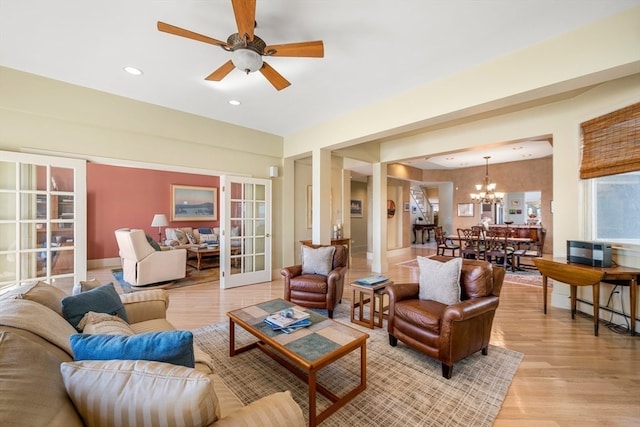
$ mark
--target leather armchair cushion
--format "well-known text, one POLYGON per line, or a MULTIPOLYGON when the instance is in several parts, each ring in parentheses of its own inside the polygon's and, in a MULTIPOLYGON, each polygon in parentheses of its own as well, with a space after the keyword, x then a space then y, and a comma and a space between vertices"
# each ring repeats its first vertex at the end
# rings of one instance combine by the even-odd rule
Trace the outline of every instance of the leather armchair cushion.
POLYGON ((436 301, 415 299, 398 302, 395 306, 395 316, 400 319, 404 320, 419 329, 427 330, 433 334, 439 335, 442 316, 447 306, 436 301))
POLYGON ((292 292, 298 291, 303 292, 325 294, 327 293, 327 285, 326 276, 311 274, 305 274, 291 278, 290 283, 290 288, 292 292))

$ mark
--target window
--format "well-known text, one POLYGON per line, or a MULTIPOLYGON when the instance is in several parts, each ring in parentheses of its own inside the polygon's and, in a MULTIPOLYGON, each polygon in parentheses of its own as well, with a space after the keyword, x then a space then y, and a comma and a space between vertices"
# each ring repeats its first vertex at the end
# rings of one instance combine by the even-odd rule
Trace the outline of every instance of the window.
POLYGON ((622 174, 606 176, 592 179, 591 191, 593 212, 592 235, 594 239, 611 242, 640 245, 640 172, 631 172, 622 174))

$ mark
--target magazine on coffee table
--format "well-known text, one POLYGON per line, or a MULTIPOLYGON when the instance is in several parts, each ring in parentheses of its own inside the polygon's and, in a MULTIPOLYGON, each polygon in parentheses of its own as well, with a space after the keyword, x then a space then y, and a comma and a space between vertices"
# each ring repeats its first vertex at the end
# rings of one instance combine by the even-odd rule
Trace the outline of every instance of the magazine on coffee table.
POLYGON ((373 275, 375 276, 370 276, 359 279, 358 279, 354 282, 360 285, 371 286, 387 281, 388 279, 387 277, 380 275, 373 275))
POLYGON ((276 328, 283 328, 291 326, 296 323, 306 319, 310 317, 310 314, 293 308, 289 309, 285 309, 278 312, 272 314, 265 318, 265 322, 276 328))

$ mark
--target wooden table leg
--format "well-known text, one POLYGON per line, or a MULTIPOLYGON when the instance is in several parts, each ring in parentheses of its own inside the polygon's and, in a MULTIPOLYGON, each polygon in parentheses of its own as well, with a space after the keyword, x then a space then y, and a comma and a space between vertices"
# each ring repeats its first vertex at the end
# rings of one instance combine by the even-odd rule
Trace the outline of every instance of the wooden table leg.
POLYGON ((232 357, 235 355, 235 324, 234 322, 230 317, 229 322, 229 356, 232 357))
POLYGON ((547 284, 548 279, 546 275, 542 275, 543 298, 543 312, 546 316, 547 312, 547 288, 548 282, 547 284))
POLYGON ((353 324, 354 323, 356 304, 355 297, 356 299, 356 289, 352 287, 352 294, 351 305, 350 320, 353 324))
POLYGON ((310 370, 308 374, 309 402, 309 427, 314 427, 317 425, 316 402, 316 373, 314 370, 310 370))
POLYGON ((630 333, 633 337, 635 334, 636 312, 637 289, 638 281, 638 276, 633 276, 629 283, 630 287, 630 333))
POLYGON ((599 301, 599 295, 600 283, 592 285, 593 291, 593 308, 594 312, 593 316, 594 320, 594 335, 598 337, 599 323, 599 308, 600 310, 599 301))

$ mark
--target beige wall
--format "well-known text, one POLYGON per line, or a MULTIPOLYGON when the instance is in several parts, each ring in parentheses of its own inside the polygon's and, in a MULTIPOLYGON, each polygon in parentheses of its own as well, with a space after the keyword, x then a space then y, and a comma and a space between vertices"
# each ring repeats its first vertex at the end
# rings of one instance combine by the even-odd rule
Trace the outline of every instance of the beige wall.
MULTIPOLYGON (((269 165, 282 166, 282 138, 272 135, 84 88, 0 67, 0 150, 14 151, 33 150, 54 155, 76 157, 121 165, 134 164, 138 166, 185 171, 209 171, 216 174, 231 174, 267 178, 269 165)), ((281 185, 283 177, 273 178, 273 249, 274 266, 281 266, 283 243, 281 238, 283 203, 281 185)))

